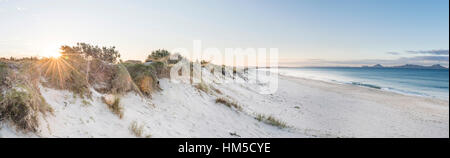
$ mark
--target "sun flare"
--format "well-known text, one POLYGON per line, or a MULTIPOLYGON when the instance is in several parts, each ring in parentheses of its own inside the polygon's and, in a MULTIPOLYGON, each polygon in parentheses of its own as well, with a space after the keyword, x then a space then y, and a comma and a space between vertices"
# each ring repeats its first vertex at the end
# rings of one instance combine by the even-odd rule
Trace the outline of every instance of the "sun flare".
POLYGON ((41 53, 42 57, 51 58, 57 58, 61 57, 62 53, 61 55, 61 51, 59 47, 57 46, 53 46, 55 47, 49 47, 43 51, 42 55, 41 53))
POLYGON ((43 55, 46 57, 51 58, 58 58, 62 55, 61 54, 60 52, 47 52, 43 55))

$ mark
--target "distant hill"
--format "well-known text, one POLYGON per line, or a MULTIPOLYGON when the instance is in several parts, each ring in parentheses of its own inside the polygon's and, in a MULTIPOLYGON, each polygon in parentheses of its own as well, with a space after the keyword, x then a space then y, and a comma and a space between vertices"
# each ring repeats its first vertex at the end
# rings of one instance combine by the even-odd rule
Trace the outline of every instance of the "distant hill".
POLYGON ((383 66, 381 64, 377 64, 371 67, 378 68, 383 68, 383 66))
POLYGON ((426 66, 410 64, 403 65, 399 66, 385 67, 380 64, 377 64, 373 66, 364 66, 362 67, 369 68, 397 68, 414 69, 447 69, 449 68, 444 67, 439 64, 437 64, 430 66, 426 66))
POLYGON ((438 64, 430 66, 412 65, 414 64, 405 64, 407 65, 397 66, 392 67, 395 68, 404 68, 419 69, 448 69, 438 64))

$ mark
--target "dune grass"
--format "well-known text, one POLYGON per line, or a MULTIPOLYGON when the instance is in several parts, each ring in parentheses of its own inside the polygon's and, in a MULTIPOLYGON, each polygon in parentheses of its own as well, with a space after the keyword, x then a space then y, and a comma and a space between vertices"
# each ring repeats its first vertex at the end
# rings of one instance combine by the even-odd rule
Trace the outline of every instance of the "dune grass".
POLYGON ((150 138, 153 136, 149 134, 148 134, 144 136, 144 126, 142 125, 137 125, 139 124, 135 121, 133 121, 130 126, 129 128, 130 130, 133 134, 134 135, 137 137, 141 137, 150 138))
POLYGON ((8 75, 9 70, 8 69, 6 63, 0 62, 0 86, 4 85, 6 81, 6 79, 8 75))
POLYGON ((103 97, 102 99, 103 101, 108 107, 111 111, 112 112, 118 116, 119 116, 120 119, 122 119, 124 115, 123 110, 124 110, 122 105, 120 103, 120 98, 116 96, 112 97, 114 98, 110 97, 112 98, 107 98, 103 97))
POLYGON ((205 83, 203 82, 199 82, 201 83, 196 84, 194 87, 201 91, 202 91, 208 94, 210 93, 210 90, 209 86, 205 83))
POLYGON ((109 106, 112 111, 122 119, 124 114, 123 112, 123 108, 120 103, 120 98, 116 98, 114 101, 113 105, 109 106))
POLYGON ((84 99, 82 101, 82 105, 84 106, 88 106, 92 105, 88 100, 84 99))
POLYGON ((140 127, 136 121, 133 121, 131 124, 130 129, 133 134, 137 137, 142 137, 143 133, 143 128, 145 128, 141 125, 140 127))
POLYGON ((267 124, 281 128, 286 128, 288 127, 286 123, 283 121, 279 120, 272 116, 268 116, 261 114, 257 114, 255 118, 257 120, 261 122, 263 122, 267 124))
POLYGON ((218 89, 212 86, 211 85, 211 89, 218 94, 223 94, 222 91, 221 91, 218 89))
POLYGON ((46 114, 49 113, 53 113, 53 109, 46 103, 44 99, 39 92, 29 86, 25 85, 18 85, 17 88, 13 88, 8 90, 3 93, 5 94, 0 94, 0 120, 4 120, 8 121, 15 126, 17 130, 24 132, 37 132, 39 127, 39 123, 38 118, 40 113, 46 114))
POLYGON ((238 110, 238 111, 242 111, 243 108, 239 105, 238 104, 238 103, 225 98, 224 98, 220 97, 222 98, 217 98, 215 102, 218 103, 225 105, 230 108, 234 108, 238 110))
POLYGON ((32 60, 20 60, 16 61, 12 61, 0 62, 0 121, 6 121, 15 126, 18 131, 27 132, 36 132, 39 127, 38 117, 41 114, 53 113, 53 109, 48 105, 42 96, 38 87, 39 75, 36 78, 36 70, 31 70, 32 66, 31 67, 32 60))

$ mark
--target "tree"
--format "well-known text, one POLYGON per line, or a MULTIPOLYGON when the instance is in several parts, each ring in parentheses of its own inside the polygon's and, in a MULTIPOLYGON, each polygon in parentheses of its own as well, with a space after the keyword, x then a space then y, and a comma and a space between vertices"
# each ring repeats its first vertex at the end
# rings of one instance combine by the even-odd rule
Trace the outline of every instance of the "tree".
POLYGON ((111 63, 116 63, 120 57, 120 53, 116 50, 114 46, 110 47, 104 47, 94 46, 89 44, 83 43, 77 43, 77 45, 72 47, 68 46, 62 46, 61 49, 63 51, 63 55, 81 55, 85 57, 86 58, 90 57, 111 63))
POLYGON ((159 59, 166 57, 170 55, 170 52, 166 51, 168 50, 161 49, 159 49, 155 51, 152 51, 151 55, 149 55, 147 60, 152 59, 158 60, 159 59))

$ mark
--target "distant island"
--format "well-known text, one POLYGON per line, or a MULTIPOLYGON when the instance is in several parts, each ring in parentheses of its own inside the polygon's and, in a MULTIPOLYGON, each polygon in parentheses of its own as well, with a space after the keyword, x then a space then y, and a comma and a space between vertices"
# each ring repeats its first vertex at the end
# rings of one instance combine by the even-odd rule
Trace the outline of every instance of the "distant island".
POLYGON ((437 64, 430 66, 425 66, 419 65, 409 64, 398 66, 393 66, 387 67, 381 65, 381 64, 377 64, 373 66, 363 66, 361 67, 368 68, 397 68, 414 69, 449 69, 445 67, 444 67, 439 64, 437 64))

